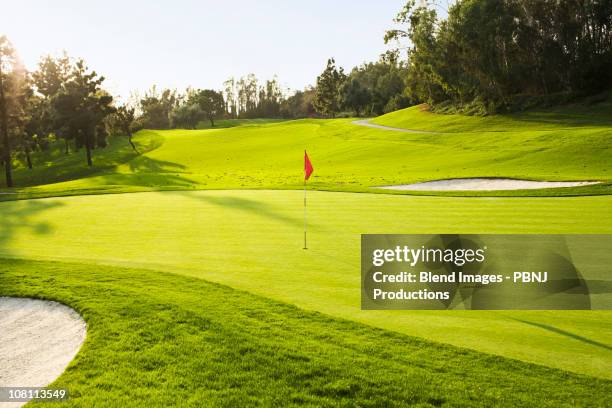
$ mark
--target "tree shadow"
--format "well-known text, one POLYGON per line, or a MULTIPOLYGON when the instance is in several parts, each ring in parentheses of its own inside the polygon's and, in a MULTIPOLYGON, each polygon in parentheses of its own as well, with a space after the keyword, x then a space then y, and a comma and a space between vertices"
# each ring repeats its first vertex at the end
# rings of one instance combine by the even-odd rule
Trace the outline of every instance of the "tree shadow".
POLYGON ((282 214, 280 209, 276 210, 272 205, 263 202, 240 197, 228 196, 218 196, 203 194, 194 194, 184 191, 177 191, 173 193, 204 201, 214 205, 230 208, 251 213, 290 225, 295 226, 301 226, 304 220, 288 216, 282 214))
POLYGON ((612 281, 600 280, 589 279, 585 281, 588 288, 588 294, 605 294, 612 293, 612 281))
POLYGON ((121 179, 122 183, 133 185, 164 186, 191 187, 197 183, 184 176, 186 167, 185 165, 168 161, 155 159, 145 156, 141 156, 127 163, 130 171, 128 174, 114 173, 102 177, 106 180, 121 179))
POLYGON ((132 172, 149 172, 162 173, 182 171, 187 168, 185 165, 168 161, 153 159, 147 156, 140 156, 130 161, 127 164, 132 172))
POLYGON ((514 318, 511 319, 529 325, 543 329, 567 337, 610 351, 612 351, 612 347, 606 344, 575 334, 558 328, 547 324, 535 322, 514 318))
MULTIPOLYGON (((130 170, 126 172, 115 171, 100 175, 96 178, 101 181, 103 185, 109 184, 123 186, 162 187, 174 187, 183 188, 196 186, 196 182, 184 176, 185 172, 186 166, 181 164, 168 161, 153 159, 146 156, 140 156, 124 164, 130 170)), ((94 181, 94 187, 99 185, 100 183, 94 181)))
MULTIPOLYGON (((83 149, 65 154, 63 142, 57 142, 52 144, 47 151, 33 153, 34 168, 28 170, 23 164, 15 168, 14 174, 17 187, 28 187, 69 181, 102 175, 106 172, 111 172, 118 166, 129 162, 139 157, 137 153, 133 151, 126 138, 120 137, 111 137, 107 147, 94 149, 94 167, 87 167, 83 149)), ((155 136, 151 137, 139 143, 139 148, 142 154, 149 152, 157 148, 163 144, 162 138, 155 136)))
POLYGON ((23 201, 8 201, 0 203, 0 256, 4 255, 11 256, 9 245, 11 241, 17 233, 23 230, 29 230, 38 235, 42 235, 51 234, 53 230, 52 226, 48 222, 42 221, 36 221, 31 218, 45 211, 62 206, 62 203, 55 201, 51 202, 44 200, 25 200, 23 201))
POLYGON ((521 112, 510 114, 508 116, 517 120, 525 122, 546 123, 557 125, 561 125, 569 127, 608 127, 612 126, 612 120, 607 112, 610 108, 603 109, 598 107, 597 109, 587 109, 581 106, 572 112, 561 112, 554 110, 544 110, 521 112))

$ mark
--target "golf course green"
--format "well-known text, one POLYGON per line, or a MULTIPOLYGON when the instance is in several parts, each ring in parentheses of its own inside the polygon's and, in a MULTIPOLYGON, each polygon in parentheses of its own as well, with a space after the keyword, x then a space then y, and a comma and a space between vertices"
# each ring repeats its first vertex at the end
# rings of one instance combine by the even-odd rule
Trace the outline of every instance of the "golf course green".
MULTIPOLYGON (((63 156, 62 147, 34 157, 34 169, 16 168, 17 189, 0 189, 0 294, 59 300, 83 314, 90 330, 82 350, 55 385, 69 387, 82 406, 104 402, 121 405, 145 395, 157 404, 168 404, 171 393, 192 402, 206 398, 214 406, 248 401, 279 405, 297 404, 382 406, 407 403, 435 406, 493 405, 604 406, 612 388, 612 313, 608 311, 361 311, 360 306, 360 234, 475 233, 612 234, 612 116, 609 102, 590 107, 568 107, 480 118, 429 113, 420 105, 376 118, 371 123, 421 131, 412 133, 358 126, 350 119, 229 122, 225 128, 190 130, 142 130, 134 137, 139 153, 132 151, 126 138, 112 137, 109 148, 94 151, 94 169, 82 167, 82 152, 63 156), (428 196, 382 190, 373 187, 461 177, 496 177, 557 181, 597 181, 601 184, 578 187, 517 191, 432 193, 428 196), (306 148, 316 170, 308 184, 309 250, 302 250, 302 157, 306 148)), ((595 304, 610 292, 609 278, 598 276, 604 287, 592 296, 595 304)))

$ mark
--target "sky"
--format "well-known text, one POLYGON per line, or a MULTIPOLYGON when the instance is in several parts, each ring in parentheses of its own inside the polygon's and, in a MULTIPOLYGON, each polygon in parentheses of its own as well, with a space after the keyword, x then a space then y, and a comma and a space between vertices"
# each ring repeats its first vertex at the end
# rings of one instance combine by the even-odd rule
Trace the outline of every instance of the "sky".
POLYGON ((65 49, 71 57, 83 58, 90 67, 106 77, 105 86, 112 94, 126 98, 135 90, 141 93, 152 85, 182 90, 187 87, 220 89, 226 79, 253 73, 261 80, 277 75, 282 85, 295 90, 313 84, 329 57, 334 57, 339 65, 348 70, 362 62, 376 60, 387 48, 383 40, 385 30, 393 27, 393 18, 404 4, 404 0, 291 0, 227 1, 155 0, 144 1, 122 0, 89 1, 77 0, 4 0, 0 18, 0 33, 8 36, 28 69, 35 69, 42 55, 56 55, 65 49))

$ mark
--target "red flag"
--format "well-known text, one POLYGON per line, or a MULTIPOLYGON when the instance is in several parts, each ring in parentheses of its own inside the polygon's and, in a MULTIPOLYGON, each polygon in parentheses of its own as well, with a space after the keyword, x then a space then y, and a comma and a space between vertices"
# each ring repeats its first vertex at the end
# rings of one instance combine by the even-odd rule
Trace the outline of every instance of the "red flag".
POLYGON ((314 170, 311 162, 307 154, 306 150, 305 149, 304 158, 304 180, 308 180, 314 170))

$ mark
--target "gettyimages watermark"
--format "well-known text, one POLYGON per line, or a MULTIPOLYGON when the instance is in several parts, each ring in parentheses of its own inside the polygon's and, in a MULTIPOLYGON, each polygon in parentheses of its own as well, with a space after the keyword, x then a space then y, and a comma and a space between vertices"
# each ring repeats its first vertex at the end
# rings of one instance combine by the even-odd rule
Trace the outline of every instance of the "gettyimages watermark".
POLYGON ((612 235, 475 235, 459 234, 423 235, 362 235, 361 252, 362 285, 361 301, 362 309, 417 309, 564 310, 612 309, 612 235))

